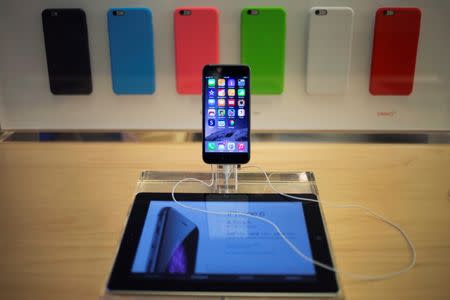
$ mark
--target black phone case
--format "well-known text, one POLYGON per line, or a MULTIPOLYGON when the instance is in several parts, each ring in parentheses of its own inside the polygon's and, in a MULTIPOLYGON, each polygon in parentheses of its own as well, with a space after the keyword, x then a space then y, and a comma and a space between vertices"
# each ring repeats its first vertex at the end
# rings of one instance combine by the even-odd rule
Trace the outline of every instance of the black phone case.
POLYGON ((92 91, 92 82, 86 16, 84 11, 80 9, 45 9, 42 13, 42 17, 48 72, 51 92, 56 95, 65 95, 90 94, 92 91))

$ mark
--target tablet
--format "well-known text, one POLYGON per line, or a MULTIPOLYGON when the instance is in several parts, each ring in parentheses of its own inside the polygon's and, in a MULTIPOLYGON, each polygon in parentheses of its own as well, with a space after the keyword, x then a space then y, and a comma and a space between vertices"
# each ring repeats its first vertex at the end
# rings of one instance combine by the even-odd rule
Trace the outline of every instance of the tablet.
MULTIPOLYGON (((176 194, 176 198, 183 206, 173 201, 171 194, 139 193, 136 197, 131 209, 125 229, 107 286, 109 292, 115 294, 140 293, 144 294, 223 295, 306 296, 335 297, 338 293, 338 285, 335 273, 317 266, 301 257, 290 248, 273 226, 259 219, 243 216, 236 213, 244 213, 265 218, 275 223, 289 240, 304 254, 328 265, 333 265, 332 259, 320 208, 317 203, 292 200, 278 194, 176 194), (206 210, 225 214, 206 213, 194 209, 206 210)), ((301 193, 300 197, 317 199, 315 195, 301 193)))

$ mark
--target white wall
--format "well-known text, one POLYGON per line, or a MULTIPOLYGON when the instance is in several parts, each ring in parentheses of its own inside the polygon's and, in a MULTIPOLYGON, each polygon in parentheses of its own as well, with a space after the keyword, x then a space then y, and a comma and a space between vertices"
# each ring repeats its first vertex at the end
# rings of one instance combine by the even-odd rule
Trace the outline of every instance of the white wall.
POLYGON ((221 0, 187 1, 167 0, 163 1, 63 0, 3 0, 0 15, 0 92, 0 119, 2 129, 201 129, 201 96, 188 96, 178 95, 175 90, 175 78, 172 13, 175 7, 188 4, 194 6, 214 6, 220 9, 220 62, 225 63, 239 63, 240 12, 243 7, 254 5, 261 6, 267 5, 284 7, 287 12, 287 29, 285 91, 281 96, 252 96, 253 106, 252 125, 254 129, 267 130, 450 130, 450 1, 434 0, 401 1, 348 0, 320 1, 289 0, 283 1, 251 1, 221 0), (368 89, 374 18, 376 9, 382 6, 415 6, 422 9, 422 23, 416 70, 415 88, 412 96, 371 96, 368 89), (313 6, 350 6, 355 12, 350 87, 346 96, 334 97, 308 96, 305 91, 305 73, 307 18, 308 9, 313 6), (113 93, 111 84, 106 12, 110 7, 142 7, 148 7, 153 11, 155 36, 156 82, 156 94, 139 96, 118 96, 113 93), (86 96, 55 96, 50 93, 46 65, 41 18, 41 11, 46 8, 66 8, 70 7, 82 8, 86 11, 88 25, 93 83, 93 94, 86 96))

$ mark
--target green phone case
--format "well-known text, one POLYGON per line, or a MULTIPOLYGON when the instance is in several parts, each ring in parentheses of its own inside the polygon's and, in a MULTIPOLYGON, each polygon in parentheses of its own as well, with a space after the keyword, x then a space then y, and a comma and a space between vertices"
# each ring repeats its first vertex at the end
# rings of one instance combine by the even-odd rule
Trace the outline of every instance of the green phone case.
POLYGON ((283 8, 273 7, 250 7, 242 10, 241 15, 241 63, 249 66, 251 71, 251 92, 254 94, 282 94, 284 86, 284 72, 286 25, 286 14, 283 8))

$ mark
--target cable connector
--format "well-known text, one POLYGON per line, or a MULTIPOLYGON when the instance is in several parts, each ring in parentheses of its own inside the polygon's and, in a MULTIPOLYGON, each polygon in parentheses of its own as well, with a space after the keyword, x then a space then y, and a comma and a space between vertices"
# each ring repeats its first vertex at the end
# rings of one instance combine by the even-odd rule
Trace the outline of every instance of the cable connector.
POLYGON ((238 169, 240 169, 240 165, 226 164, 218 164, 213 166, 215 177, 215 183, 214 188, 216 193, 233 193, 237 192, 238 188, 238 169))

